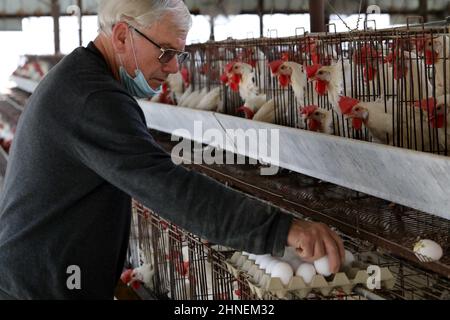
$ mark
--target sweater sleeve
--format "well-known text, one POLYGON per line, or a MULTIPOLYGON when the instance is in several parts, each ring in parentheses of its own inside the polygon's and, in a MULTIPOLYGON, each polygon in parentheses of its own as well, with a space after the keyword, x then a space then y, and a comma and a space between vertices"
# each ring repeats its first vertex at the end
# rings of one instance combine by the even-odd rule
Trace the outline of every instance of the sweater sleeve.
POLYGON ((76 158, 109 183, 124 191, 166 219, 191 232, 216 243, 259 254, 268 253, 279 256, 283 254, 292 217, 276 208, 246 196, 240 192, 231 189, 206 176, 173 163, 170 156, 156 143, 147 129, 142 111, 134 99, 122 93, 108 92, 97 92, 88 97, 79 119, 74 135, 73 151, 76 158))

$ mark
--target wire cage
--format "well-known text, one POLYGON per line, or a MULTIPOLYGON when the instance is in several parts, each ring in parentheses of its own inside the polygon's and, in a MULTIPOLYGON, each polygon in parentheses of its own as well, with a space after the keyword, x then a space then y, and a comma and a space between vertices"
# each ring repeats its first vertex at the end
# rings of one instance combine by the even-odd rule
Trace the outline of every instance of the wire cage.
MULTIPOLYGON (((150 288, 154 296, 163 299, 192 300, 258 300, 262 298, 251 290, 249 283, 249 274, 244 272, 234 275, 229 272, 225 262, 232 256, 235 250, 210 243, 193 234, 183 230, 134 201, 133 206, 133 221, 128 252, 128 264, 132 267, 137 267, 143 264, 148 263, 152 265, 155 271, 150 288)), ((447 278, 424 270, 413 265, 408 261, 384 250, 369 242, 354 238, 338 231, 344 242, 345 247, 354 254, 358 261, 388 268, 396 278, 395 285, 391 291, 385 289, 371 292, 360 286, 354 288, 353 292, 347 293, 336 287, 331 293, 325 296, 315 291, 310 293, 305 297, 296 296, 295 293, 289 294, 283 299, 338 300, 392 299, 422 300, 427 299, 450 299, 450 282, 447 278)), ((267 292, 262 299, 269 300, 279 298, 267 292)), ((421 219, 417 216, 407 216, 411 219, 421 219)))
POLYGON ((163 219, 134 200, 132 224, 127 262, 129 267, 138 267, 144 264, 150 264, 155 271, 152 283, 149 288, 155 296, 163 299, 190 300, 228 300, 253 299, 245 279, 235 277, 227 271, 224 261, 234 252, 228 248, 216 245, 212 245, 194 234, 186 232, 175 225, 163 219))
POLYGON ((204 94, 213 88, 220 90, 221 107, 216 110, 232 115, 274 123, 281 125, 391 145, 421 151, 449 155, 448 128, 448 105, 450 98, 450 82, 448 78, 450 71, 450 41, 448 23, 428 25, 421 23, 412 25, 410 16, 405 27, 377 30, 375 21, 365 21, 364 30, 338 33, 334 31, 317 34, 302 33, 293 37, 283 38, 264 38, 240 40, 229 40, 192 45, 187 48, 192 54, 184 67, 189 69, 193 90, 204 89, 204 94), (271 117, 258 118, 257 114, 265 106, 273 109, 271 117))

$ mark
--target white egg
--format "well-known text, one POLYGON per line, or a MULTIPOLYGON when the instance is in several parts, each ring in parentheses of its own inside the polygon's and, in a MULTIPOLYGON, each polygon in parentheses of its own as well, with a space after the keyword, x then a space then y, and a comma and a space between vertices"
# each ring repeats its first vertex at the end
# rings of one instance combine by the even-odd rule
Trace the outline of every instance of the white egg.
POLYGON ((264 256, 266 257, 262 257, 259 261, 259 265, 260 269, 261 269, 265 270, 267 266, 274 258, 271 256, 264 256))
POLYGON ((270 256, 270 254, 266 254, 262 255, 257 255, 255 261, 255 263, 259 265, 262 259, 264 259, 266 257, 270 256))
POLYGON ((255 260, 256 259, 256 255, 254 254, 250 254, 249 257, 250 260, 255 260))
POLYGON ((244 256, 248 256, 251 255, 247 252, 243 251, 242 254, 244 256))
POLYGON ((320 274, 327 277, 328 275, 329 277, 332 273, 329 264, 329 260, 327 255, 315 261, 314 262, 314 266, 318 274, 320 274))
POLYGON ((316 276, 316 270, 314 266, 312 264, 308 263, 302 263, 296 270, 296 276, 298 276, 302 277, 305 282, 305 283, 309 284, 312 280, 314 276, 315 274, 316 276))
POLYGON ((273 269, 276 265, 277 264, 282 261, 276 258, 275 257, 272 261, 267 264, 266 269, 265 268, 266 273, 271 274, 273 269))
POLYGON ((281 282, 285 285, 288 285, 290 281, 293 276, 293 270, 289 264, 285 262, 279 262, 273 267, 271 275, 274 278, 280 278, 281 282))
POLYGON ((354 261, 355 261, 355 257, 354 257, 353 253, 346 249, 345 250, 345 256, 344 263, 344 267, 351 267, 354 261))
POLYGON ((437 261, 441 258, 443 254, 443 250, 441 246, 439 244, 432 240, 427 239, 423 239, 419 241, 414 245, 414 251, 418 259, 423 262, 437 261))

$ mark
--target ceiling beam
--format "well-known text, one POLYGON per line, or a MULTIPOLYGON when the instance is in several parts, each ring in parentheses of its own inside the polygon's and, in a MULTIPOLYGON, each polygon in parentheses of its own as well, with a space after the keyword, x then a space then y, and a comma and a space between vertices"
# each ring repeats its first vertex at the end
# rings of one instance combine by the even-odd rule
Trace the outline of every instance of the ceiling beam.
MULTIPOLYGON (((20 18, 39 17, 49 17, 53 16, 51 14, 47 14, 40 12, 26 14, 26 13, 11 14, 2 12, 0 12, 0 19, 7 18, 20 18)), ((82 15, 85 16, 93 16, 97 15, 97 13, 92 11, 88 12, 83 12, 82 15)), ((60 17, 67 16, 73 16, 70 14, 64 13, 60 13, 59 15, 60 17)))

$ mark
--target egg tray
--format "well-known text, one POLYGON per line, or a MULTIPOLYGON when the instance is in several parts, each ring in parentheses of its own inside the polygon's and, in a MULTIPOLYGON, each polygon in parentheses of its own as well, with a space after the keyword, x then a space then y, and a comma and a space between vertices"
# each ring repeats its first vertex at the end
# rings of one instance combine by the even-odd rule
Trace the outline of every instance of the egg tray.
MULTIPOLYGON (((252 293, 256 295, 260 300, 274 296, 280 299, 285 299, 292 295, 302 299, 307 297, 311 293, 319 293, 325 297, 330 296, 335 289, 341 289, 345 294, 350 295, 356 285, 362 285, 366 287, 369 276, 367 272, 367 266, 359 262, 354 262, 351 266, 346 268, 341 272, 336 273, 330 282, 322 275, 316 274, 308 285, 301 276, 293 276, 287 286, 282 283, 280 278, 272 277, 259 267, 256 262, 240 252, 235 252, 231 258, 225 261, 228 271, 237 278, 240 274, 244 273, 248 274, 247 281, 252 293)), ((382 267, 380 270, 380 281, 381 289, 393 289, 396 280, 388 268, 382 267)))

